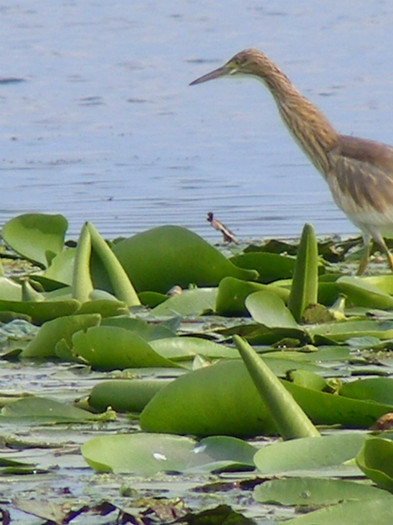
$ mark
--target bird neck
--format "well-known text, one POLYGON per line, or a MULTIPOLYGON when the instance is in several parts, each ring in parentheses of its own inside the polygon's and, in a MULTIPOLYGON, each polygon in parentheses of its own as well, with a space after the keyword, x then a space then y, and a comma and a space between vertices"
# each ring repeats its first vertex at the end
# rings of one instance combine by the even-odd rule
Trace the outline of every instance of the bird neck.
POLYGON ((328 156, 329 151, 337 145, 338 138, 338 134, 323 113, 305 97, 299 92, 284 73, 272 63, 274 69, 267 76, 261 77, 271 92, 275 100, 282 118, 289 130, 303 150, 318 170, 325 176, 330 172, 330 164, 328 156))

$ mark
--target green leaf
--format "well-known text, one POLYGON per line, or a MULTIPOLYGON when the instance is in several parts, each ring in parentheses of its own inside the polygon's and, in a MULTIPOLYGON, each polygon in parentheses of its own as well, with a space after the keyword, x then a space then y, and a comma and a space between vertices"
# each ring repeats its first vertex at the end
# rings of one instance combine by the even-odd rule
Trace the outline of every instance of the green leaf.
POLYGON ((259 471, 264 475, 274 475, 280 473, 317 471, 329 467, 337 467, 356 456, 361 448, 365 439, 365 435, 361 433, 340 433, 324 436, 316 437, 306 437, 294 440, 276 443, 262 447, 254 456, 254 462, 259 471))
POLYGON ((141 412, 148 402, 153 398, 155 394, 173 380, 154 379, 150 380, 136 379, 131 380, 123 379, 117 380, 104 381, 94 386, 88 398, 88 403, 94 410, 105 411, 108 407, 112 407, 116 412, 141 412))
POLYGON ((377 377, 379 378, 372 378, 360 379, 343 384, 339 391, 340 395, 351 398, 367 400, 372 400, 381 403, 389 404, 393 403, 393 378, 377 377))
POLYGON ((393 493, 393 441, 389 439, 385 439, 381 437, 376 437, 365 440, 364 444, 356 458, 357 465, 367 476, 379 486, 393 493))
POLYGON ((43 324, 34 339, 26 346, 21 355, 22 358, 44 358, 56 355, 56 344, 60 341, 64 339, 69 347, 71 344, 71 337, 73 333, 99 324, 101 317, 99 314, 88 314, 84 315, 79 315, 59 317, 43 324))
POLYGON ((225 358, 230 359, 239 357, 237 350, 208 340, 196 337, 183 336, 181 337, 169 337, 149 342, 156 352, 165 357, 171 359, 192 359, 197 355, 201 355, 208 358, 225 358))
POLYGON ((152 310, 152 314, 156 316, 174 316, 201 315, 207 311, 213 311, 215 306, 217 291, 215 288, 197 288, 189 290, 184 290, 181 294, 172 296, 162 303, 157 306, 152 310))
POLYGON ((142 430, 150 432, 163 432, 179 434, 191 434, 200 436, 215 435, 251 436, 266 433, 273 433, 276 429, 243 363, 239 360, 221 362, 209 367, 200 369, 180 377, 173 381, 157 393, 143 410, 140 417, 140 423, 142 430))
POLYGON ((32 213, 20 215, 10 220, 3 226, 2 235, 5 242, 15 251, 28 259, 37 263, 44 267, 48 266, 55 255, 59 253, 63 250, 65 234, 68 227, 68 221, 61 215, 56 215, 32 213))
POLYGON ((314 511, 296 518, 285 521, 285 525, 336 525, 341 524, 372 525, 391 525, 393 521, 393 508, 392 501, 385 497, 380 499, 367 499, 364 501, 348 501, 314 511))
POLYGON ((305 505, 309 506, 322 505, 329 505, 349 500, 354 501, 362 501, 366 499, 377 499, 386 497, 391 498, 389 494, 375 487, 355 482, 338 479, 296 478, 288 479, 277 479, 265 482, 257 486, 254 490, 254 499, 259 502, 264 503, 274 503, 284 505, 305 505))
POLYGON ((184 228, 176 226, 162 226, 135 235, 116 244, 113 249, 115 254, 123 266, 135 288, 139 292, 147 290, 166 293, 175 285, 179 285, 184 289, 193 283, 199 287, 216 286, 223 277, 230 275, 245 280, 254 279, 258 276, 256 271, 238 268, 216 249, 196 234, 184 228))
POLYGON ((198 443, 191 438, 161 434, 152 434, 137 433, 131 434, 99 437, 91 439, 82 446, 82 454, 87 463, 96 470, 100 472, 129 473, 147 476, 160 472, 194 472, 199 470, 206 471, 228 468, 235 464, 249 467, 253 466, 252 458, 256 450, 252 445, 234 438, 222 437, 208 438, 198 443))
POLYGON ((82 303, 88 301, 94 289, 90 271, 90 261, 92 248, 91 243, 91 236, 86 222, 82 228, 79 238, 75 255, 72 284, 72 297, 82 303))
POLYGON ((246 315, 248 311, 245 305, 245 301, 248 296, 254 292, 263 291, 273 292, 285 301, 288 299, 289 294, 289 290, 276 286, 241 280, 233 277, 224 277, 219 283, 215 310, 218 315, 233 316, 241 316, 246 315))
POLYGON ((269 328, 285 328, 295 332, 294 334, 299 333, 303 334, 303 330, 298 325, 290 311, 286 306, 283 300, 276 294, 270 291, 260 291, 249 295, 246 300, 246 306, 255 321, 269 328))
POLYGON ((301 321, 305 310, 309 305, 317 302, 318 290, 318 245, 313 227, 309 224, 305 224, 300 241, 296 261, 290 296, 288 302, 288 306, 294 317, 297 322, 301 321))
POLYGON ((78 311, 80 307, 80 303, 72 298, 67 300, 57 301, 43 301, 39 302, 35 301, 31 302, 0 300, 0 312, 14 312, 17 314, 22 314, 29 317, 34 324, 41 324, 62 316, 72 315, 78 311))
POLYGON ((43 423, 47 424, 54 423, 82 422, 97 419, 96 416, 84 410, 49 399, 42 397, 38 397, 30 396, 8 404, 1 410, 0 421, 13 420, 17 419, 27 422, 34 421, 36 424, 43 423))
POLYGON ((279 433, 283 439, 291 439, 309 436, 319 436, 319 432, 277 377, 264 362, 262 358, 258 356, 251 346, 243 339, 235 335, 234 340, 237 347, 255 385, 274 422, 279 433))
POLYGON ((120 301, 124 301, 129 307, 141 305, 139 299, 128 277, 119 261, 112 251, 91 223, 87 223, 87 228, 90 234, 93 249, 98 256, 106 271, 115 295, 120 301))
POLYGON ((393 309, 393 297, 386 292, 386 290, 382 290, 363 278, 359 277, 353 277, 345 276, 337 279, 337 285, 341 293, 345 294, 348 299, 348 301, 357 306, 361 306, 369 308, 393 309))
MULTIPOLYGON (((240 436, 252 436, 277 432, 274 423, 244 365, 240 360, 221 361, 208 367, 187 374, 174 380, 155 395, 145 408, 140 417, 140 423, 143 430, 151 432, 164 432, 184 434, 205 435, 222 434, 240 436)), ((393 405, 357 400, 309 389, 283 380, 283 383, 314 424, 338 424, 348 428, 369 428, 382 415, 393 410, 393 405)))
POLYGON ((283 279, 292 278, 295 264, 295 260, 291 257, 281 255, 267 252, 250 252, 232 257, 230 260, 234 264, 242 268, 254 269, 258 271, 259 276, 258 281, 262 283, 268 283, 283 279))
POLYGON ((85 331, 80 331, 74 334, 72 338, 72 352, 75 358, 82 358, 94 368, 105 370, 121 369, 139 367, 177 367, 175 363, 157 354, 148 343, 137 334, 122 328, 111 326, 95 326, 85 331))

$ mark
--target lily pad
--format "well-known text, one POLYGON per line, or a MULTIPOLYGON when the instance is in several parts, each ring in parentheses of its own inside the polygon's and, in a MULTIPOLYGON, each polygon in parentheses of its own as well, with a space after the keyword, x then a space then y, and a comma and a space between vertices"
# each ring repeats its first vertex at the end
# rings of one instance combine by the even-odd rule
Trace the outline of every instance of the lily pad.
POLYGON ((151 434, 137 433, 132 435, 128 434, 124 435, 106 436, 91 439, 82 446, 82 454, 87 463, 96 470, 100 472, 129 473, 147 476, 159 472, 182 472, 222 470, 233 466, 253 468, 253 458, 256 448, 246 442, 234 438, 222 437, 208 438, 198 443, 191 438, 161 434, 151 434))
POLYGON ((340 466, 345 462, 356 457, 360 450, 365 440, 365 435, 361 433, 355 433, 340 433, 318 437, 306 437, 294 440, 276 443, 262 447, 256 454, 254 458, 255 464, 260 472, 265 475, 272 475, 280 473, 317 471, 329 467, 335 467, 340 466))
POLYGON ((336 479, 322 479, 305 477, 301 478, 294 477, 289 479, 278 479, 264 482, 256 487, 254 491, 254 497, 258 502, 265 503, 277 503, 283 505, 305 505, 309 506, 320 505, 329 505, 343 501, 361 501, 366 499, 393 498, 390 494, 375 487, 361 483, 336 479))

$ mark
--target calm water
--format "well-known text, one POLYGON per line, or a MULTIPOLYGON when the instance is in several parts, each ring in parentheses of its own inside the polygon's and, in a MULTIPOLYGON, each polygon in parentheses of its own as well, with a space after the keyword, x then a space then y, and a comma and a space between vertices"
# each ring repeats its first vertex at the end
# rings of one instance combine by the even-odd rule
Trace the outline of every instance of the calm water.
POLYGON ((190 88, 187 83, 221 64, 242 48, 258 47, 272 57, 308 97, 321 107, 340 131, 393 143, 392 125, 393 111, 393 4, 388 0, 329 0, 272 2, 268 0, 172 1, 163 2, 111 0, 7 1, 0 2, 0 97, 1 131, 0 224, 19 213, 30 211, 63 213, 69 220, 71 237, 77 235, 84 221, 91 220, 104 236, 128 235, 167 222, 187 226, 209 239, 221 239, 206 221, 206 211, 213 211, 242 238, 298 235, 305 221, 314 223, 318 234, 351 233, 357 231, 334 205, 324 182, 294 143, 280 121, 269 93, 255 80, 222 80, 190 88))

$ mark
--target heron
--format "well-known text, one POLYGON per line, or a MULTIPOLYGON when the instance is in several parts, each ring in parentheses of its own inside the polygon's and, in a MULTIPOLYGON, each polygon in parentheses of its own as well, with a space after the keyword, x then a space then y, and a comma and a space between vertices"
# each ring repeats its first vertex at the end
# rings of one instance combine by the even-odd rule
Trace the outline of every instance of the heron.
POLYGON ((393 147, 376 141, 339 134, 320 109, 300 93, 283 71, 264 53, 255 49, 247 49, 238 53, 222 66, 193 81, 190 85, 194 85, 225 76, 247 75, 261 80, 271 93, 276 103, 281 118, 298 144, 327 182, 334 200, 338 207, 342 209, 352 223, 362 231, 364 251, 356 274, 363 275, 369 263, 371 240, 375 241, 386 255, 390 267, 393 272, 393 258, 383 237, 393 235, 393 147))

